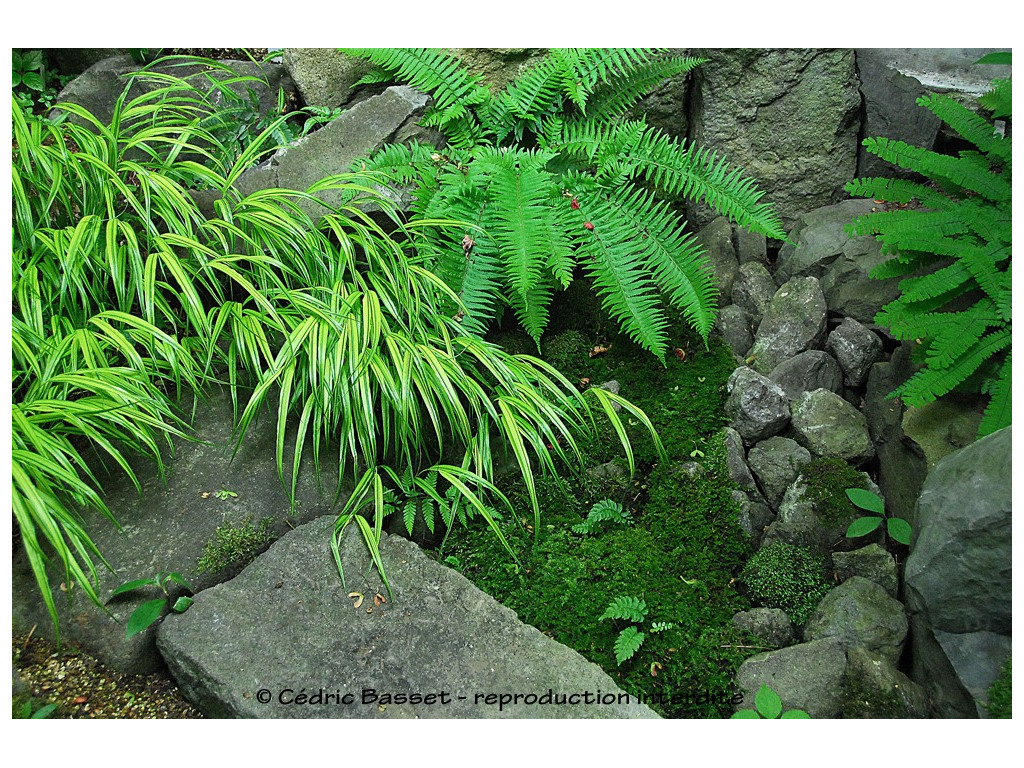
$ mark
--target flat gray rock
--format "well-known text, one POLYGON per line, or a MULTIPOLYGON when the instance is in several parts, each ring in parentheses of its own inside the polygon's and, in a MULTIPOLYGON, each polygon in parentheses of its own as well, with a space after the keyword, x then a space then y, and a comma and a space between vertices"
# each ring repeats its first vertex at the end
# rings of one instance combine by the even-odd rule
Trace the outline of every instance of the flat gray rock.
POLYGON ((761 685, 768 685, 781 697, 784 710, 802 709, 815 719, 838 717, 842 707, 842 686, 846 664, 846 654, 841 641, 836 638, 826 638, 756 655, 744 661, 737 673, 736 684, 744 700, 737 708, 753 708, 755 696, 761 685))
POLYGON ((346 531, 341 547, 347 587, 340 580, 330 546, 334 519, 322 518, 289 532, 236 578, 200 593, 190 611, 166 619, 159 630, 158 646, 185 695, 209 717, 258 718, 652 718, 656 713, 622 692, 603 670, 519 619, 460 574, 428 558, 413 542, 385 534, 380 548, 394 596, 380 605, 373 597, 387 593, 355 526, 346 531), (359 606, 347 593, 355 591, 365 596, 359 606))

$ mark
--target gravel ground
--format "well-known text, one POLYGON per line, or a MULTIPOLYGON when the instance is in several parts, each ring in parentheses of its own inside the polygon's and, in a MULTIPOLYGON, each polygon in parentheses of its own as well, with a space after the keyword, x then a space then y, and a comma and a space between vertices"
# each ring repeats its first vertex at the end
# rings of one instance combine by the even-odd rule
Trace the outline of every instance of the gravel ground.
MULTIPOLYGON (((108 669, 95 659, 80 651, 67 646, 61 654, 49 643, 37 637, 15 635, 12 640, 13 666, 15 672, 27 686, 34 701, 33 711, 48 703, 56 703, 59 707, 50 717, 72 719, 94 718, 117 719, 141 719, 202 718, 202 714, 185 700, 169 675, 160 673, 144 676, 130 676, 108 669)), ((24 697, 15 695, 15 707, 24 706, 24 697)))

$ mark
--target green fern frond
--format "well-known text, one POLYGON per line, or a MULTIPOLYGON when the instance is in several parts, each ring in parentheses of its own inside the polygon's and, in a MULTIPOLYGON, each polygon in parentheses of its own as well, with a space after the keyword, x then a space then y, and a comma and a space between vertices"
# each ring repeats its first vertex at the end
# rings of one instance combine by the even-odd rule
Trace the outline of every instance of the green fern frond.
POLYGON ((955 130, 959 135, 985 153, 1005 162, 1011 159, 1010 139, 996 133, 991 122, 962 104, 945 95, 934 94, 918 98, 916 103, 926 108, 955 130))
POLYGON ((895 391, 910 407, 921 406, 931 402, 943 395, 947 394, 977 371, 980 366, 996 354, 1010 346, 1011 338, 1009 329, 1001 329, 987 335, 974 345, 951 366, 943 368, 926 368, 920 371, 895 391))
POLYGON ((470 146, 471 137, 480 135, 482 130, 476 117, 467 107, 483 105, 491 99, 490 93, 480 78, 471 75, 459 59, 450 53, 440 49, 416 48, 374 49, 344 48, 339 50, 351 56, 368 60, 393 76, 434 97, 434 105, 423 121, 425 125, 434 125, 457 136, 458 140, 452 142, 459 146, 470 146))
POLYGON ((1008 353, 1000 366, 998 375, 990 384, 986 391, 990 396, 990 400, 984 412, 978 435, 982 436, 990 434, 1011 424, 1012 410, 1012 370, 1011 359, 1012 353, 1008 353))
POLYGON ((644 600, 630 596, 621 596, 612 601, 602 614, 598 620, 617 619, 639 623, 645 620, 647 613, 647 606, 644 600))
POLYGON ((680 195, 696 202, 704 201, 721 214, 743 227, 771 238, 785 240, 786 236, 779 216, 768 204, 759 202, 764 193, 758 189, 754 180, 743 176, 741 169, 732 166, 713 151, 706 148, 687 147, 684 141, 672 138, 650 127, 635 148, 626 150, 628 157, 636 162, 636 169, 666 194, 680 195))
POLYGON ((614 646, 614 650, 617 665, 621 665, 626 661, 633 657, 645 641, 645 634, 639 631, 636 627, 631 626, 622 630, 616 640, 614 646))
POLYGON ((489 126, 495 133, 500 144, 509 134, 514 134, 517 141, 522 141, 526 128, 535 133, 542 132, 542 121, 558 111, 561 95, 559 89, 560 81, 557 61, 549 57, 518 76, 493 100, 488 115, 489 126))
POLYGON ((1010 183, 1002 176, 986 172, 965 159, 953 157, 910 145, 902 141, 879 137, 864 139, 863 144, 868 151, 887 161, 899 166, 971 191, 993 201, 1002 201, 1009 200, 1012 192, 1010 183))
POLYGON ((644 97, 666 80, 691 71, 707 60, 694 57, 670 57, 647 62, 644 66, 621 73, 596 86, 588 101, 586 114, 588 121, 612 120, 625 113, 644 97))

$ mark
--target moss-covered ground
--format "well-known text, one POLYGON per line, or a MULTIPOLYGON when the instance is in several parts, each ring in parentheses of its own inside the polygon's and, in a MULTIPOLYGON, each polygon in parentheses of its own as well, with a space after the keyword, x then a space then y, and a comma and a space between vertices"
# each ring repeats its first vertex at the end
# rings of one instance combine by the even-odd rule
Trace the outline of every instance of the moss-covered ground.
MULTIPOLYGON (((709 350, 682 327, 673 328, 675 342, 664 364, 622 337, 584 326, 543 338, 541 354, 581 388, 616 379, 623 395, 646 411, 665 445, 668 460, 659 460, 651 439, 635 423, 631 428, 638 468, 637 476, 611 472, 600 466, 623 456, 611 430, 584 448, 590 472, 564 475, 565 492, 553 477, 539 480, 540 529, 536 531, 522 479, 510 475, 503 485, 521 519, 502 519, 503 531, 519 560, 518 566, 484 523, 455 528, 436 554, 531 624, 603 667, 628 693, 644 696, 655 710, 667 717, 727 717, 731 713, 732 679, 740 661, 756 652, 731 624, 733 614, 749 605, 736 589, 735 578, 749 553, 749 544, 739 526, 720 433, 724 423, 724 385, 735 364, 728 350, 714 341, 709 350), (646 635, 643 645, 633 657, 618 666, 613 649, 618 634, 630 622, 597 619, 618 596, 644 599, 648 617, 636 627, 646 635), (572 532, 572 526, 585 519, 592 505, 606 497, 620 503, 632 515, 632 524, 608 522, 589 535, 572 532), (653 622, 672 622, 668 631, 650 632, 653 622), (595 346, 609 349, 592 356, 595 346), (702 469, 683 466, 695 461, 702 469)), ((530 351, 530 340, 508 336, 497 340, 515 351, 530 351)))

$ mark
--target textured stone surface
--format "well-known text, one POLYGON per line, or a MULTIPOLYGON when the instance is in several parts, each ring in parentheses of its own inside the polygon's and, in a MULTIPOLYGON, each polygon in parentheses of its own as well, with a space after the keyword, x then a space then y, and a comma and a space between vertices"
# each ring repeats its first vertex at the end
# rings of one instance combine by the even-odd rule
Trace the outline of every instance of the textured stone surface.
POLYGON ((727 462, 730 480, 737 484, 743 491, 748 492, 758 493, 757 485, 745 460, 745 452, 742 438, 736 430, 727 426, 723 431, 723 439, 726 450, 727 462))
POLYGON ((741 528, 748 536, 753 549, 759 548, 766 529, 774 519, 774 513, 759 494, 747 493, 739 490, 735 490, 731 493, 738 507, 737 519, 741 528))
POLYGON ((761 685, 768 685, 781 697, 784 709, 803 709, 814 719, 837 718, 842 708, 842 685, 846 663, 846 655, 842 642, 836 638, 826 638, 756 655, 744 661, 737 673, 736 684, 744 699, 736 708, 753 708, 755 696, 761 685))
MULTIPOLYGON (((113 115, 114 105, 128 84, 126 75, 141 69, 127 54, 104 59, 91 66, 75 79, 68 83, 58 96, 58 101, 77 103, 85 107, 103 123, 108 125, 113 115)), ((221 61, 239 76, 255 77, 265 82, 246 80, 232 87, 244 96, 250 88, 257 94, 262 114, 275 114, 277 109, 279 89, 284 88, 286 95, 296 93, 294 84, 281 65, 270 63, 260 64, 248 61, 221 61)), ((196 86, 202 88, 208 76, 221 80, 233 77, 231 73, 219 70, 205 72, 203 65, 173 66, 162 65, 155 70, 186 78, 204 71, 203 77, 191 80, 196 86)), ((135 79, 128 96, 129 100, 167 85, 162 81, 135 79)), ((216 105, 222 97, 216 94, 211 98, 216 105)))
MULTIPOLYGON (((122 533, 98 514, 85 515, 86 529, 115 572, 100 568, 98 593, 104 597, 124 581, 153 577, 158 572, 179 571, 196 591, 237 575, 238 566, 216 573, 198 573, 197 561, 218 527, 227 523, 237 527, 247 520, 255 524, 268 517, 273 518, 272 539, 289 530, 287 522, 305 521, 331 512, 338 465, 322 464, 324 491, 318 490, 313 474, 311 451, 305 450, 296 496, 298 503, 291 519, 289 499, 278 477, 274 459, 276 438, 275 413, 264 412, 250 429, 233 460, 232 407, 228 393, 221 390, 195 406, 196 441, 175 440, 174 458, 166 457, 169 468, 165 483, 160 480, 154 467, 140 462, 134 466, 142 486, 141 495, 124 474, 98 475, 105 489, 104 500, 124 529, 122 533), (238 495, 222 500, 213 495, 223 489, 238 495)), ((125 622, 138 605, 161 595, 155 587, 131 593, 109 604, 113 619, 79 593, 72 601, 56 587, 60 573, 54 577, 54 591, 60 611, 62 636, 78 643, 106 665, 131 674, 146 674, 163 665, 155 647, 155 629, 150 629, 125 640, 125 622)), ((27 563, 21 554, 14 559, 13 613, 15 626, 26 632, 37 623, 37 633, 50 634, 53 628, 27 563)), ((294 436, 289 434, 284 447, 289 468, 294 436)), ((182 413, 190 413, 191 400, 182 403, 182 413)))
POLYGON ((810 641, 832 637, 840 639, 846 649, 861 647, 881 655, 893 664, 898 663, 908 631, 908 622, 902 603, 888 595, 885 589, 874 582, 854 575, 829 592, 821 601, 810 617, 804 629, 804 639, 810 641))
POLYGON ((902 430, 907 439, 911 440, 922 450, 929 472, 942 458, 975 442, 982 417, 983 404, 976 398, 957 399, 954 395, 917 407, 908 407, 903 413, 902 430))
MULTIPOLYGON (((904 141, 914 146, 932 149, 938 134, 940 121, 936 115, 915 103, 918 97, 925 95, 926 91, 919 81, 900 72, 882 49, 856 49, 856 61, 865 110, 863 134, 867 137, 882 137, 904 141)), ((869 153, 863 146, 859 148, 857 176, 862 177, 875 176, 909 178, 912 174, 869 153)))
POLYGON ((800 395, 792 404, 792 429, 795 439, 817 457, 839 457, 858 466, 873 458, 875 451, 868 431, 866 417, 851 404, 836 394, 823 388, 800 395))
POLYGON ((427 557, 416 545, 401 537, 385 535, 379 549, 394 595, 383 604, 373 596, 387 594, 381 578, 372 565, 367 547, 354 527, 346 532, 339 548, 349 586, 342 586, 330 547, 334 521, 324 517, 289 533, 233 580, 200 593, 190 611, 164 620, 159 632, 159 647, 184 694, 210 717, 347 718, 597 718, 656 717, 650 709, 630 698, 629 703, 548 705, 521 698, 526 695, 602 693, 626 697, 605 672, 575 652, 519 621, 515 614, 472 585, 465 577, 427 557), (369 689, 377 695, 436 694, 435 702, 367 699, 369 689), (321 704, 288 704, 302 688, 309 696, 321 691, 336 698, 321 704), (365 598, 357 608, 350 591, 360 592, 365 598))
POLYGON ((832 556, 836 575, 842 582, 854 576, 862 577, 881 585, 891 597, 897 598, 899 585, 897 567, 894 557, 879 544, 875 543, 856 550, 845 552, 834 552, 832 556))
POLYGON ((769 378, 777 383, 784 390, 792 402, 806 392, 824 388, 838 395, 842 390, 843 375, 840 366, 832 356, 820 350, 807 350, 779 363, 769 374, 769 378))
POLYGON ((827 311, 826 301, 817 279, 812 277, 797 277, 788 281, 780 287, 772 299, 761 320, 750 354, 755 358, 752 365, 758 372, 768 374, 781 362, 808 349, 820 349, 825 339, 827 311))
POLYGON ((792 622, 788 615, 782 609, 757 607, 747 611, 739 612, 733 616, 732 623, 741 630, 748 632, 756 637, 780 648, 788 646, 792 644, 794 637, 792 622))
POLYGON ((348 56, 332 48, 285 48, 282 52, 282 64, 288 72, 307 105, 334 107, 342 106, 348 103, 354 94, 353 85, 373 68, 370 62, 348 56))
POLYGON ((738 260, 741 265, 751 262, 758 262, 767 266, 768 262, 767 247, 767 240, 765 235, 753 232, 737 226, 733 228, 738 260))
POLYGON ((756 477, 767 500, 773 509, 778 509, 787 489, 795 480, 799 474, 801 467, 811 461, 811 453, 790 438, 775 436, 754 445, 748 453, 748 465, 756 477))
POLYGON ((759 261, 750 261, 740 264, 731 291, 732 302, 747 311, 751 318, 752 328, 756 329, 776 292, 777 288, 773 277, 764 264, 759 261))
POLYGON ((731 295, 733 284, 739 269, 739 263, 732 240, 733 228, 729 221, 724 217, 718 217, 702 228, 696 235, 696 240, 704 247, 705 257, 713 268, 715 280, 721 296, 726 297, 731 295))
POLYGON ((1011 428, 1007 427, 941 460, 928 476, 922 488, 913 522, 914 536, 905 571, 908 604, 913 611, 925 614, 933 629, 953 633, 988 631, 1008 635, 1011 631, 1011 534, 1012 530, 1011 497, 1011 428))
POLYGON ((753 335, 751 329, 751 319, 748 313, 739 306, 731 304, 721 308, 717 315, 713 333, 724 341, 736 357, 744 359, 753 342, 753 335))
MULTIPOLYGON (((716 49, 696 52, 710 60, 695 71, 691 138, 699 145, 721 153, 755 179, 786 223, 810 209, 833 202, 843 196, 842 186, 855 176, 861 101, 852 49, 716 49)), ((695 217, 698 224, 704 224, 711 215, 699 208, 695 217)))
POLYGON ((730 377, 726 385, 728 396, 725 407, 725 411, 734 428, 748 445, 773 436, 785 428, 790 418, 789 402, 782 389, 765 377, 750 368, 744 366, 736 369, 730 377))
POLYGON ((847 651, 847 664, 844 685, 843 717, 862 719, 912 719, 929 717, 926 691, 896 668, 894 664, 882 655, 871 652, 863 648, 853 648, 847 651))
POLYGON ((825 347, 835 358, 844 374, 844 381, 848 386, 859 387, 865 382, 871 367, 882 355, 882 341, 880 337, 855 319, 847 317, 827 337, 825 347))
POLYGON ((495 91, 500 91, 514 78, 535 64, 547 54, 547 48, 454 48, 450 51, 458 56, 472 74, 480 76, 495 91))

